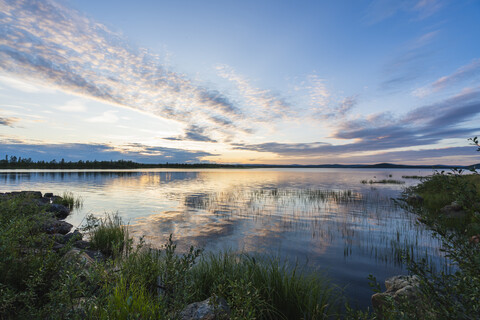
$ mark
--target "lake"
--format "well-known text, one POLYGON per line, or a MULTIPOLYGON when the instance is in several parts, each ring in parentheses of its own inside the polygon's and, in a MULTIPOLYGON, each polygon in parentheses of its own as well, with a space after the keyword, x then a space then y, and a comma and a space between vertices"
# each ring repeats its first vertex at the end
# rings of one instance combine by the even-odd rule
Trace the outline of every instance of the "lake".
POLYGON ((416 222, 416 217, 396 205, 392 199, 398 197, 405 187, 416 184, 419 180, 402 178, 402 176, 423 176, 432 174, 432 170, 376 169, 209 169, 187 170, 164 169, 120 170, 56 170, 0 170, 0 192, 31 190, 61 194, 67 190, 84 199, 83 208, 77 210, 66 220, 79 227, 87 214, 101 215, 116 212, 130 225, 131 232, 135 237, 145 236, 146 241, 159 248, 172 233, 180 250, 185 250, 191 245, 210 251, 230 250, 271 255, 305 266, 310 270, 320 270, 328 275, 334 284, 341 286, 352 301, 362 307, 370 306, 371 291, 367 278, 372 273, 382 284, 386 277, 408 273, 401 261, 398 248, 407 249, 419 257, 426 257, 439 266, 445 261, 439 250, 440 244, 425 227, 416 222), (362 180, 379 180, 383 179, 403 180, 406 184, 363 184, 362 180))

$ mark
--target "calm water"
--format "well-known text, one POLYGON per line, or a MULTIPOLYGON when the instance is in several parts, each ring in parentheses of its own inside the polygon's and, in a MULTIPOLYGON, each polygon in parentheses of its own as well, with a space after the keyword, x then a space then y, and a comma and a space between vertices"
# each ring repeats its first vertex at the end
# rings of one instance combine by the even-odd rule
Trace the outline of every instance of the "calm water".
POLYGON ((153 169, 125 171, 0 171, 0 192, 26 190, 60 193, 70 191, 84 199, 84 206, 67 219, 77 227, 88 213, 101 215, 107 212, 116 212, 128 222, 135 236, 143 236, 155 246, 161 246, 172 232, 181 250, 191 245, 214 251, 226 249, 276 255, 295 263, 307 264, 308 268, 324 270, 335 283, 345 288, 345 294, 363 306, 369 306, 371 293, 367 278, 372 273, 381 283, 387 277, 407 272, 399 260, 396 248, 406 248, 421 256, 425 256, 440 264, 443 260, 438 249, 439 244, 424 227, 415 223, 415 217, 396 206, 391 199, 397 197, 404 187, 418 183, 418 180, 402 179, 404 175, 430 175, 432 170, 310 169, 178 170, 153 169), (362 180, 396 179, 406 181, 405 185, 361 184, 362 180))

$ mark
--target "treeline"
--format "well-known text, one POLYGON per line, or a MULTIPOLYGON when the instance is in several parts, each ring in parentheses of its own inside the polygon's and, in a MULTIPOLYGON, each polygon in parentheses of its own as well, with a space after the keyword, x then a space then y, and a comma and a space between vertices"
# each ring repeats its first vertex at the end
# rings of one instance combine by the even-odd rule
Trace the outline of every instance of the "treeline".
POLYGON ((30 158, 25 158, 7 155, 4 159, 0 160, 0 169, 128 169, 151 168, 239 168, 244 166, 238 165, 230 165, 203 163, 192 164, 180 163, 150 164, 146 164, 138 163, 128 160, 105 161, 89 160, 84 161, 80 160, 75 162, 69 161, 68 162, 63 159, 59 161, 54 159, 49 162, 47 161, 34 161, 30 158))

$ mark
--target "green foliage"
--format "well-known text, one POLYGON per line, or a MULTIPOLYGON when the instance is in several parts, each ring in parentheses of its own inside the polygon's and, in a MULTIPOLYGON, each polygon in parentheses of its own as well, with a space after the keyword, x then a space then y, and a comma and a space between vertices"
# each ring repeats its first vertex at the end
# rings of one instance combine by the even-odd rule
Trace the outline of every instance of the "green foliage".
POLYGON ((423 220, 430 224, 434 223, 443 225, 463 234, 470 235, 478 234, 480 219, 480 175, 476 174, 462 174, 462 171, 454 171, 451 173, 440 172, 426 178, 418 185, 407 189, 404 194, 405 199, 414 194, 420 195, 423 199, 421 206, 413 209, 420 215, 423 220), (441 214, 441 209, 455 202, 462 207, 462 209, 465 213, 465 217, 450 217, 441 214))
POLYGON ((90 294, 77 279, 78 271, 73 269, 71 265, 62 257, 64 251, 69 249, 68 245, 62 252, 56 252, 52 250, 53 240, 42 232, 40 226, 48 216, 44 215, 32 199, 18 196, 0 198, 0 318, 4 319, 17 318, 22 319, 26 318, 75 319, 75 316, 71 315, 73 299, 90 294))
POLYGON ((86 217, 86 225, 81 229, 87 232, 88 234, 92 249, 100 250, 105 255, 109 257, 118 257, 127 252, 131 249, 132 240, 129 236, 128 227, 123 222, 118 213, 113 214, 107 214, 102 218, 98 218, 91 214, 86 217))

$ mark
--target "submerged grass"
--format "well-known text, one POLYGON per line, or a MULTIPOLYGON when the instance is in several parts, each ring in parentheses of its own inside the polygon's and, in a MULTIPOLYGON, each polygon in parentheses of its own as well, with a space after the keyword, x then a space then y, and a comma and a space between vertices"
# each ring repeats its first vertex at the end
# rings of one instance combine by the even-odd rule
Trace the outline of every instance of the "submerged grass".
POLYGON ((405 181, 398 180, 392 179, 384 179, 380 180, 362 180, 361 183, 364 184, 405 184, 405 181))

